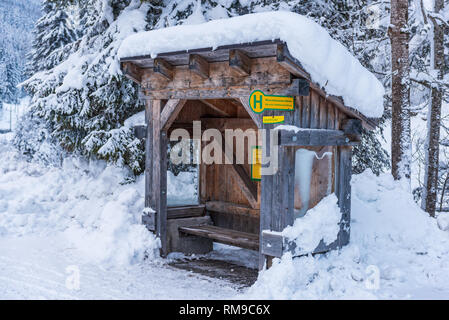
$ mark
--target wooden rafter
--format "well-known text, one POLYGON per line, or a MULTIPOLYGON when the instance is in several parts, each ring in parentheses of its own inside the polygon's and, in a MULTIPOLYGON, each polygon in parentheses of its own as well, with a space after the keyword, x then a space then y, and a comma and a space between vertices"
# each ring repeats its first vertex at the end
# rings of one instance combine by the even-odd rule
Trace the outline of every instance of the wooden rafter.
POLYGON ((227 117, 231 117, 235 112, 235 106, 231 103, 225 100, 213 99, 208 100, 204 99, 199 100, 211 109, 218 113, 222 116, 227 117))
POLYGON ((201 121, 205 129, 212 128, 218 129, 218 130, 222 131, 226 129, 231 129, 233 130, 242 128, 246 128, 257 129, 256 125, 252 119, 244 118, 201 118, 201 121))

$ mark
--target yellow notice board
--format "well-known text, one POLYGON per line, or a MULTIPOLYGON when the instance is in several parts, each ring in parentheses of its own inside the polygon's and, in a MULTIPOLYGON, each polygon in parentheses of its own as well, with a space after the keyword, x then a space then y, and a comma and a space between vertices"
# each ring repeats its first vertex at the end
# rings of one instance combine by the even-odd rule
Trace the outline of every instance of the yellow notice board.
POLYGON ((294 110, 294 97, 283 96, 269 95, 265 95, 261 90, 256 90, 251 93, 249 100, 249 104, 252 110, 256 113, 262 113, 265 109, 278 110, 294 110))
POLYGON ((263 123, 268 124, 283 123, 284 121, 284 116, 263 116, 263 123))
POLYGON ((262 150, 260 146, 254 146, 252 149, 252 155, 251 174, 251 179, 254 180, 261 180, 261 172, 262 154, 262 150))

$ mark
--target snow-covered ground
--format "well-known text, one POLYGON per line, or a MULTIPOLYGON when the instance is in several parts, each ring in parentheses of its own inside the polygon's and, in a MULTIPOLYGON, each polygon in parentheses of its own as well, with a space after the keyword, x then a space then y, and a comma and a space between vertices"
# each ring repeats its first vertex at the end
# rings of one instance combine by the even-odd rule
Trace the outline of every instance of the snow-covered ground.
POLYGON ((222 280, 209 278, 170 267, 167 262, 154 254, 159 242, 138 222, 143 206, 143 180, 139 179, 133 184, 122 184, 128 172, 118 168, 105 166, 102 162, 89 163, 75 159, 66 159, 62 168, 46 168, 41 165, 27 162, 19 156, 9 143, 12 133, 0 135, 0 299, 180 299, 188 297, 194 299, 207 299, 233 297, 238 293, 236 286, 222 280), (79 274, 79 291, 75 283, 79 274))
MULTIPOLYGON (((251 288, 241 289, 229 282, 173 268, 157 255, 158 240, 138 222, 143 206, 143 176, 132 183, 125 183, 128 172, 124 169, 74 158, 65 159, 62 168, 51 168, 25 161, 10 144, 12 133, 0 135, 0 298, 27 299, 114 299, 118 298, 153 299, 270 298, 298 299, 393 298, 449 298, 449 216, 440 216, 438 220, 429 218, 413 201, 408 191, 386 174, 377 177, 368 172, 353 177, 351 244, 340 251, 314 257, 292 258, 288 255, 274 261, 273 267, 261 273, 257 282, 251 288)), ((255 257, 242 250, 230 250, 224 247, 217 251, 213 258, 227 258, 246 264, 255 257)), ((184 177, 178 183, 189 180, 184 177)))
POLYGON ((378 177, 368 172, 353 177, 351 236, 350 244, 338 253, 332 252, 326 255, 293 259, 288 255, 275 262, 273 267, 261 274, 257 283, 246 293, 245 297, 255 298, 298 299, 427 299, 449 299, 449 229, 448 216, 441 216, 438 220, 430 218, 414 202, 409 192, 389 175, 385 174, 378 177), (440 230, 437 221, 445 230, 440 230))

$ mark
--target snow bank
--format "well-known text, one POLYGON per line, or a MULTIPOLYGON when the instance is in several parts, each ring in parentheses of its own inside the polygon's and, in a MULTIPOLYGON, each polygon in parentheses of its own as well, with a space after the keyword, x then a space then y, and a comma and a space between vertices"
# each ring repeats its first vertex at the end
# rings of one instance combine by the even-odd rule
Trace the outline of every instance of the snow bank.
POLYGON ((108 165, 99 161, 86 161, 76 158, 65 158, 62 168, 46 167, 36 163, 24 161, 14 150, 7 140, 12 135, 0 135, 0 207, 0 235, 14 235, 19 236, 31 234, 45 236, 59 232, 64 234, 74 247, 84 252, 87 257, 94 261, 106 264, 125 265, 140 261, 147 255, 153 258, 160 242, 139 222, 144 205, 144 179, 141 175, 135 183, 123 184, 129 173, 124 169, 108 165))
POLYGON ((196 25, 183 25, 134 34, 126 38, 121 45, 118 51, 119 58, 146 55, 150 55, 154 58, 160 53, 211 47, 215 49, 219 46, 278 39, 286 42, 291 54, 300 61, 306 71, 310 73, 312 80, 320 85, 330 95, 342 96, 345 104, 356 109, 368 117, 380 117, 383 112, 383 102, 384 88, 374 75, 365 69, 356 58, 351 55, 342 44, 332 39, 324 29, 314 22, 303 16, 294 13, 283 11, 250 14, 232 18, 216 20, 196 25))
MULTIPOLYGON (((158 257, 159 240, 141 224, 141 215, 144 209, 144 175, 140 175, 135 182, 129 183, 128 178, 132 176, 127 169, 107 164, 102 161, 88 161, 74 157, 65 158, 61 168, 51 167, 35 162, 28 162, 18 154, 10 143, 13 134, 0 134, 0 235, 22 236, 32 234, 46 236, 61 231, 75 248, 82 251, 86 257, 95 262, 113 265, 125 265, 141 261, 145 256, 158 257)), ((197 203, 197 194, 194 172, 182 172, 175 176, 168 171, 168 203, 172 205, 197 203)))
POLYGON ((292 226, 287 227, 282 231, 282 235, 297 245, 296 249, 301 251, 295 252, 295 255, 304 254, 304 253, 313 251, 319 244, 322 239, 326 245, 336 241, 339 230, 339 224, 341 217, 341 213, 337 203, 338 200, 334 193, 330 195, 321 200, 315 207, 307 211, 304 217, 297 218, 292 226))
POLYGON ((331 252, 325 255, 309 256, 293 259, 290 254, 286 254, 280 259, 275 259, 272 268, 261 273, 256 283, 241 297, 263 299, 335 299, 418 298, 449 297, 449 232, 439 230, 436 219, 431 218, 417 206, 409 192, 387 174, 378 177, 367 171, 362 174, 353 177, 351 236, 350 244, 338 252, 331 252))

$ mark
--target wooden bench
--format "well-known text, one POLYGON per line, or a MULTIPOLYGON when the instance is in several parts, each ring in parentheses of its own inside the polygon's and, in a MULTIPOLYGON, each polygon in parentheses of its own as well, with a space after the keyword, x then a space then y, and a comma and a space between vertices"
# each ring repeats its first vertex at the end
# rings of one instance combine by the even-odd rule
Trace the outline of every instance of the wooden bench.
POLYGON ((183 218, 196 217, 203 216, 205 213, 205 205, 188 205, 186 206, 180 206, 168 207, 167 210, 167 219, 174 219, 183 218))
POLYGON ((209 225, 203 225, 201 226, 179 227, 179 231, 186 234, 212 239, 213 241, 235 246, 247 249, 259 251, 259 235, 257 234, 248 233, 209 225))

